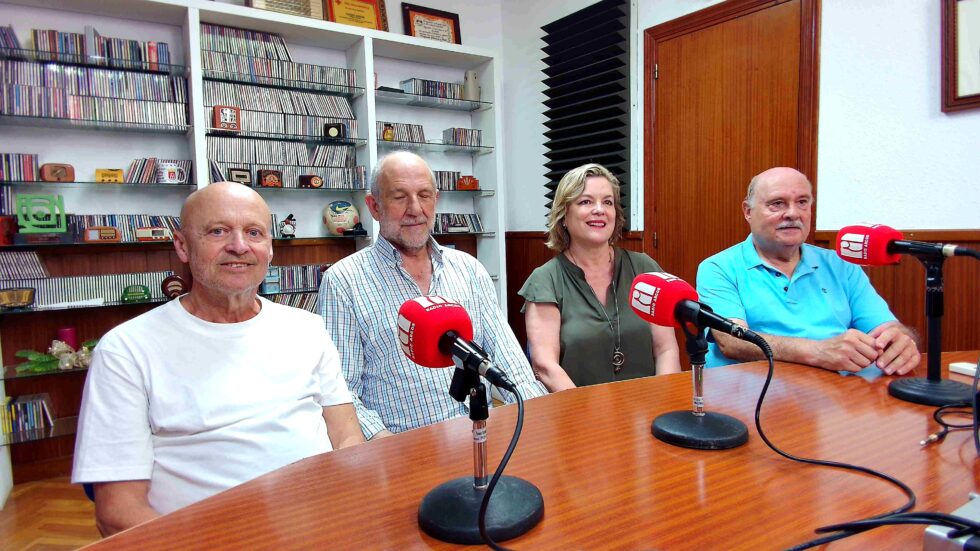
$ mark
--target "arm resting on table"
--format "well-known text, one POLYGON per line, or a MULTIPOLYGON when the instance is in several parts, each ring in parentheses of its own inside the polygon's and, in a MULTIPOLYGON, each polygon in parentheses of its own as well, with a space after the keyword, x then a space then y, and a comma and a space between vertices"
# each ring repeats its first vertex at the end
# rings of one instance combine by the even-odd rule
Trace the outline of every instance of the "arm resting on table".
POLYGON ((365 442, 354 406, 350 403, 323 407, 323 417, 326 423, 330 440, 334 449, 339 449, 365 442))
MULTIPOLYGON (((777 336, 766 334, 760 334, 769 344, 772 349, 775 360, 809 365, 835 371, 858 371, 867 367, 878 359, 882 352, 896 346, 894 350, 899 357, 897 361, 894 355, 890 357, 885 369, 888 374, 904 374, 918 364, 918 353, 916 348, 914 359, 908 348, 910 341, 914 349, 914 341, 903 332, 894 329, 885 334, 885 330, 893 326, 889 323, 880 329, 876 328, 873 336, 854 329, 849 329, 838 336, 823 340, 777 336), (889 340, 881 339, 882 334, 889 340)), ((730 358, 742 361, 751 361, 764 359, 762 352, 757 346, 720 332, 711 330, 722 354, 730 358)), ((746 326, 745 320, 733 319, 735 323, 746 326)))
POLYGON ((681 372, 679 348, 673 328, 669 327, 662 327, 651 324, 651 328, 653 348, 653 353, 655 360, 656 371, 655 375, 675 373, 681 372))
POLYGON ((93 487, 95 497, 96 517, 96 524, 102 536, 106 537, 160 516, 158 512, 151 507, 148 501, 149 481, 145 480, 126 481, 95 483, 93 487))

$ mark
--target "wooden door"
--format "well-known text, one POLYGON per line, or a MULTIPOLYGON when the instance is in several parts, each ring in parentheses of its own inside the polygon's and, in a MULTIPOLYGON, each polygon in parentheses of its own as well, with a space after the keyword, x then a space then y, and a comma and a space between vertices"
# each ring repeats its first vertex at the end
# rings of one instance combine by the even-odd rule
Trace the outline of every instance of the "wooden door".
POLYGON ((705 258, 744 239, 749 231, 740 209, 750 177, 772 166, 795 166, 815 181, 817 11, 817 0, 767 1, 732 0, 646 30, 646 42, 645 249, 668 271, 694 284, 698 264, 705 258))

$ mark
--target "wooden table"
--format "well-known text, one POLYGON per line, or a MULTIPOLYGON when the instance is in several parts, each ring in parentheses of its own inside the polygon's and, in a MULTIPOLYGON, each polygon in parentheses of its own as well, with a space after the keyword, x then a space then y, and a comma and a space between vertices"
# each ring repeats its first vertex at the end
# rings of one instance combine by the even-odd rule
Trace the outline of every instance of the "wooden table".
MULTIPOLYGON (((545 495, 545 518, 534 530, 505 544, 516 549, 781 549, 813 538, 815 527, 885 512, 905 503, 904 494, 884 481, 850 472, 801 464, 781 458, 766 447, 754 428, 754 408, 766 374, 764 363, 756 362, 707 371, 706 380, 707 409, 735 416, 750 426, 749 444, 730 451, 697 451, 671 447, 651 437, 650 422, 659 413, 690 407, 690 374, 679 374, 578 389, 528 401, 524 433, 506 473, 533 481, 545 495)), ((374 442, 306 459, 96 544, 98 549, 254 549, 258 548, 415 549, 451 547, 421 533, 416 521, 418 503, 431 488, 449 479, 472 474, 469 419, 460 418, 374 442)), ((916 509, 950 512, 967 502, 969 492, 978 490, 979 463, 968 430, 951 434, 944 442, 921 448, 918 442, 937 429, 931 408, 889 398, 886 377, 872 381, 779 362, 762 413, 763 428, 776 445, 793 454, 856 463, 892 474, 911 486, 919 497, 916 509)), ((832 544, 831 548, 921 548, 923 527, 885 527, 832 544)), ((491 412, 489 458, 493 469, 505 449, 515 422, 516 407, 507 405, 491 412)), ((949 361, 977 359, 977 352, 944 353, 944 367, 949 361)))

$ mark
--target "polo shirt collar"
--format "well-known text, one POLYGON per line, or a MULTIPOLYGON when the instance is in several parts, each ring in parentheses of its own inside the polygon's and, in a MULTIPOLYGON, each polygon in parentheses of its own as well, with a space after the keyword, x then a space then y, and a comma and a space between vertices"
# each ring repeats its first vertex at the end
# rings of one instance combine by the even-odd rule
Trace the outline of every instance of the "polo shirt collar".
MULTIPOLYGON (((760 256, 753 241, 751 232, 746 239, 740 245, 745 267, 750 270, 762 266, 768 270, 775 270, 775 268, 767 264, 760 256)), ((793 274, 794 278, 806 274, 813 272, 819 264, 818 259, 805 243, 801 245, 801 258, 795 269, 793 274)))

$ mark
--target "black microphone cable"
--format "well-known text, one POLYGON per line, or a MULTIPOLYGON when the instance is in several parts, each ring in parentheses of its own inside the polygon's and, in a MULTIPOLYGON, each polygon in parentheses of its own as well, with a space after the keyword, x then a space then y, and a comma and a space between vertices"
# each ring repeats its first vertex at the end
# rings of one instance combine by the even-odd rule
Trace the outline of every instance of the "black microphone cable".
POLYGON ((942 428, 919 443, 923 446, 936 442, 942 442, 949 433, 958 430, 972 430, 972 438, 975 450, 980 459, 980 410, 980 396, 978 396, 978 384, 980 380, 980 358, 978 358, 977 366, 974 370, 972 385, 971 398, 967 401, 961 403, 944 405, 935 410, 933 416, 938 425, 942 428), (948 415, 971 416, 971 423, 956 423, 944 419, 948 415))
POLYGON ((501 476, 515 449, 522 430, 524 418, 524 402, 519 392, 517 392, 516 387, 511 387, 510 392, 516 397, 518 410, 515 430, 512 439, 489 483, 482 501, 478 516, 478 524, 480 534, 487 546, 497 551, 511 551, 500 545, 493 540, 486 528, 486 514, 491 497, 499 479, 501 476))
MULTIPOLYGON (((883 526, 905 524, 938 525, 953 529, 945 536, 951 540, 969 535, 980 536, 980 523, 972 520, 944 513, 930 512, 910 512, 895 514, 879 518, 873 518, 817 528, 817 533, 830 532, 839 532, 851 535, 883 526)), ((958 404, 951 404, 939 407, 934 413, 934 418, 942 429, 921 442, 922 445, 942 441, 948 433, 957 430, 972 430, 972 438, 975 449, 980 460, 980 405, 977 393, 980 380, 980 368, 974 372, 972 387, 972 397, 970 401, 958 404), (953 423, 945 420, 943 416, 952 414, 971 415, 973 421, 969 424, 953 423), (972 412, 968 409, 972 407, 972 412)), ((977 365, 980 367, 980 358, 977 365)))
MULTIPOLYGON (((861 521, 871 521, 906 512, 915 506, 916 497, 912 489, 904 483, 891 476, 869 468, 851 464, 820 459, 804 458, 796 456, 782 450, 770 441, 763 430, 761 423, 761 409, 774 374, 774 360, 771 348, 765 340, 760 338, 750 340, 762 350, 768 361, 768 372, 755 408, 755 424, 760 437, 768 447, 778 454, 793 461, 854 471, 876 477, 891 483, 903 491, 909 499, 905 504, 895 510, 861 521)), ((789 551, 796 551, 811 548, 853 535, 859 532, 852 530, 843 530, 836 533, 792 547, 789 551)), ((822 529, 817 529, 818 534, 822 529)))

